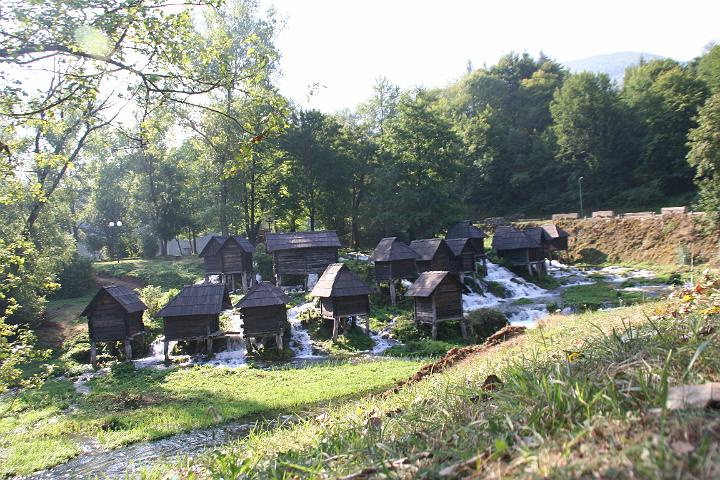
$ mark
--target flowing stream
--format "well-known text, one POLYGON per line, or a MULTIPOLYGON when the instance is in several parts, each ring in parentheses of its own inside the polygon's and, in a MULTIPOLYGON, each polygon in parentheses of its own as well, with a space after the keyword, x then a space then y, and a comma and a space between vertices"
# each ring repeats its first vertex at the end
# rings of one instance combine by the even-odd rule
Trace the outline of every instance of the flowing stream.
MULTIPOLYGON (((656 278, 656 274, 648 270, 614 266, 599 268, 591 268, 581 269, 567 266, 555 261, 547 263, 548 274, 558 280, 563 285, 552 290, 546 290, 528 282, 502 266, 488 262, 488 272, 482 282, 478 281, 477 286, 483 292, 463 294, 463 307, 466 312, 481 308, 495 308, 505 313, 511 324, 534 327, 539 319, 548 315, 547 304, 561 304, 563 290, 571 286, 593 284, 599 279, 609 283, 621 291, 634 292, 641 292, 649 297, 657 297, 670 291, 670 286, 651 281, 656 278), (650 283, 629 287, 621 287, 622 282, 633 279, 646 281, 650 283), (501 291, 504 295, 498 295, 501 291)), ((563 309, 562 313, 572 313, 570 309, 563 309)))

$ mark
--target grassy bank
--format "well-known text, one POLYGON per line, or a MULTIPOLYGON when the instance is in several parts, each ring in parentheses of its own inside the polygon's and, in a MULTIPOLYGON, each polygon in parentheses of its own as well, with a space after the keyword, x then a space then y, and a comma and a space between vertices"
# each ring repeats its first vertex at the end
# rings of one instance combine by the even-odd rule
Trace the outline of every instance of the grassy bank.
POLYGON ((116 277, 129 277, 140 280, 144 284, 159 286, 164 289, 181 288, 186 285, 192 284, 203 278, 204 274, 202 259, 195 257, 188 257, 177 260, 157 259, 138 259, 122 260, 118 262, 97 262, 92 265, 98 274, 116 277))
POLYGON ((104 448, 114 448, 124 444, 154 439, 201 427, 211 426, 232 420, 249 419, 289 412, 298 412, 324 402, 333 402, 385 388, 416 370, 419 363, 397 360, 384 360, 353 363, 343 362, 296 368, 261 370, 249 368, 229 369, 199 366, 185 369, 158 370, 146 369, 135 370, 128 365, 119 365, 106 375, 89 381, 90 395, 77 394, 70 381, 60 380, 51 381, 39 390, 20 395, 17 399, 7 398, 0 399, 0 473, 4 476, 23 474, 55 465, 79 454, 83 445, 98 444, 104 448))
MULTIPOLYGON (((717 475, 720 415, 715 410, 669 411, 662 410, 669 386, 718 380, 720 358, 718 305, 692 310, 687 303, 668 311, 665 302, 571 316, 552 316, 525 335, 471 357, 458 366, 388 396, 372 396, 328 410, 326 415, 294 426, 257 433, 221 452, 196 458, 189 465, 174 468, 190 478, 286 478, 296 475, 303 478, 324 478, 349 475, 356 479, 374 475, 392 478, 428 477, 561 478, 591 476, 623 478, 709 478, 717 475), (500 378, 493 388, 484 387, 490 374, 500 378)), ((163 466, 149 477, 159 477, 168 472, 163 466)), ((682 301, 694 302, 692 295, 682 301)))

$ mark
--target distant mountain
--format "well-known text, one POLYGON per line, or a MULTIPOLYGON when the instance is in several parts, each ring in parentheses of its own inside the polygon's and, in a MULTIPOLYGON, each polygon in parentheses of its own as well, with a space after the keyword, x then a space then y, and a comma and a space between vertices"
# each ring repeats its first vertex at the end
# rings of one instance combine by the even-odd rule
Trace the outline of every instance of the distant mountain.
POLYGON ((571 72, 577 72, 588 71, 598 73, 605 73, 619 84, 623 81, 625 70, 627 67, 639 64, 642 58, 646 61, 665 58, 661 56, 649 53, 631 52, 623 52, 594 56, 564 63, 571 72))

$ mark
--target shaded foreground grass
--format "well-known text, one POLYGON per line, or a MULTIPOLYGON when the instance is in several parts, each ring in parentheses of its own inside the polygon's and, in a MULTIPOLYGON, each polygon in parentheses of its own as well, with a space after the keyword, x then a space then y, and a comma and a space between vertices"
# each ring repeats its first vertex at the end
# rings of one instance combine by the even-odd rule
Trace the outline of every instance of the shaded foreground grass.
POLYGON ((211 426, 232 420, 276 415, 280 413, 301 411, 319 403, 336 401, 386 388, 415 371, 419 363, 399 360, 345 362, 308 366, 304 368, 281 368, 266 370, 248 368, 230 369, 205 366, 160 371, 148 369, 135 370, 129 365, 120 365, 105 376, 93 379, 88 384, 92 392, 86 396, 76 393, 70 381, 51 381, 39 390, 23 394, 13 402, 8 396, 0 401, 0 425, 0 474, 4 476, 28 473, 55 465, 79 454, 82 445, 98 443, 105 448, 114 448, 124 444, 160 438, 192 429, 211 426))
MULTIPOLYGON (((327 414, 294 426, 258 432, 224 451, 199 457, 174 468, 184 478, 333 478, 350 474, 350 478, 412 478, 416 477, 479 478, 680 478, 716 478, 720 472, 720 415, 714 410, 664 412, 663 407, 669 385, 719 380, 720 350, 718 343, 719 307, 683 314, 657 316, 664 302, 565 317, 552 316, 525 335, 466 360, 457 367, 388 396, 372 396, 327 410, 327 414), (502 383, 495 389, 482 388, 490 375, 498 375, 502 383)), ((168 472, 165 466, 146 474, 155 479, 168 472)))

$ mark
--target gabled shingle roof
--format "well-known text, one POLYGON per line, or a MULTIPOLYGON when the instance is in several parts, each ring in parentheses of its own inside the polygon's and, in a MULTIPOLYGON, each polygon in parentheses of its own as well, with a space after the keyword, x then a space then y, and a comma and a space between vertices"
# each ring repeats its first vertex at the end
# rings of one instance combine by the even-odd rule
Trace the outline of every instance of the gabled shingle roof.
POLYGON ((245 238, 241 236, 229 236, 224 242, 220 248, 221 251, 226 245, 228 245, 230 241, 235 243, 240 247, 243 252, 247 253, 251 253, 255 252, 255 247, 245 238))
POLYGON ((387 237, 380 240, 373 253, 372 260, 383 262, 416 259, 419 257, 417 253, 406 244, 395 237, 387 237))
POLYGON ((445 271, 427 271, 420 274, 416 281, 409 287, 406 293, 406 296, 419 297, 428 297, 432 295, 435 290, 446 277, 449 277, 459 285, 461 285, 456 276, 449 272, 445 271))
POLYGON ((550 240, 550 237, 544 229, 540 227, 529 227, 524 229, 524 233, 534 241, 538 246, 550 240))
POLYGON ((218 314, 224 310, 231 308, 231 303, 229 295, 223 284, 198 284, 184 287, 180 293, 171 299, 165 307, 158 312, 158 316, 167 317, 195 315, 214 315, 218 314))
POLYGON ((538 248, 541 246, 540 241, 542 233, 542 228, 538 236, 537 231, 528 233, 510 226, 506 226, 497 228, 493 237, 492 248, 496 250, 509 250, 531 248, 538 248))
POLYGON ((134 313, 146 310, 146 306, 142 301, 137 293, 131 289, 125 286, 117 285, 119 286, 111 286, 101 287, 93 298, 86 307, 81 314, 81 316, 87 316, 90 311, 103 292, 107 292, 127 313, 134 313))
POLYGON ((208 254, 217 254, 218 250, 220 249, 227 239, 227 237, 219 236, 214 236, 209 239, 204 248, 200 251, 198 255, 202 257, 208 254))
POLYGON ((344 263, 333 263, 327 267, 315 286, 312 291, 312 296, 325 298, 330 297, 337 297, 363 295, 369 295, 371 292, 370 288, 353 272, 344 263))
POLYGON ((410 248, 416 252, 418 256, 417 260, 422 261, 431 261, 437 252, 437 250, 446 242, 442 239, 436 238, 424 239, 414 240, 409 244, 410 248))
POLYGON ((568 233, 556 225, 554 224, 546 224, 541 226, 541 227, 549 237, 554 239, 559 238, 569 237, 568 233))
POLYGON ((266 243, 266 250, 269 254, 275 251, 305 248, 332 247, 338 248, 342 245, 335 231, 313 231, 311 232, 265 233, 266 243))
POLYGON ((460 256, 468 243, 472 249, 472 245, 470 242, 470 238, 456 238, 454 239, 446 239, 445 242, 450 248, 452 251, 454 256, 460 256))
POLYGON ((486 237, 486 235, 484 231, 476 227, 468 220, 463 220, 449 227, 446 236, 447 239, 462 238, 478 238, 482 239, 486 237))
POLYGON ((291 301, 290 297, 284 293, 282 290, 266 280, 252 287, 244 297, 236 304, 236 308, 242 309, 243 308, 284 305, 291 301))

